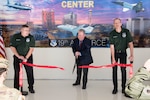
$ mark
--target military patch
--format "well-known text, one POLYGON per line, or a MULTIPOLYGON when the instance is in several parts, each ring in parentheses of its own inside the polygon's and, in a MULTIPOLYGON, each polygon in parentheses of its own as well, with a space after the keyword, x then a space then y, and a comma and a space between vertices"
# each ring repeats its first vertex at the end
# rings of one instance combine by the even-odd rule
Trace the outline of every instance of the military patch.
POLYGON ((117 38, 119 36, 113 36, 113 38, 117 38))
POLYGON ((21 41, 21 39, 16 39, 16 41, 21 41))
POLYGON ((30 38, 26 38, 26 42, 30 42, 30 38))
POLYGON ((125 38, 126 37, 126 33, 124 33, 126 32, 122 33, 122 37, 125 38))

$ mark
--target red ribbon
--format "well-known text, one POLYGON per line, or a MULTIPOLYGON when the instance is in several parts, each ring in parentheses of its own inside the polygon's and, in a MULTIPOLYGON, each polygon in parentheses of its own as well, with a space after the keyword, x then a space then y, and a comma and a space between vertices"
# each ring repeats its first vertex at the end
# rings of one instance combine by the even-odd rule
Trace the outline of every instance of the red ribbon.
POLYGON ((33 64, 25 62, 21 62, 23 63, 19 63, 20 67, 19 78, 19 86, 22 87, 23 85, 23 70, 22 65, 26 65, 32 67, 46 68, 57 68, 63 70, 65 69, 60 67, 54 66, 46 66, 33 64))
POLYGON ((130 67, 129 74, 130 79, 133 75, 133 65, 131 64, 121 64, 115 63, 113 64, 108 65, 96 66, 86 66, 88 65, 79 66, 79 68, 108 68, 117 66, 124 67, 130 67))
POLYGON ((19 63, 20 67, 19 78, 19 86, 22 87, 23 85, 23 72, 22 63, 19 63))
POLYGON ((22 64, 32 67, 47 68, 57 68, 63 70, 65 69, 60 67, 54 66, 50 66, 38 65, 25 62, 22 62, 22 64))

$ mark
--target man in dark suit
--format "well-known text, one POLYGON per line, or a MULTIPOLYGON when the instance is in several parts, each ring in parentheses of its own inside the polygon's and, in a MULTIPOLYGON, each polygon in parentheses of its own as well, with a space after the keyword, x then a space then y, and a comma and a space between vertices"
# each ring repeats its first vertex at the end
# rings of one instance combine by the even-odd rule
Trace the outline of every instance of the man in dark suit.
POLYGON ((78 67, 84 65, 88 65, 94 62, 93 61, 91 54, 91 40, 87 38, 86 39, 85 32, 83 29, 80 29, 78 32, 77 38, 74 39, 73 42, 72 46, 73 52, 75 56, 77 65, 77 77, 76 82, 72 85, 75 86, 80 85, 81 76, 82 74, 82 69, 83 71, 83 84, 82 89, 86 89, 87 80, 88 72, 88 68, 80 68, 78 67))

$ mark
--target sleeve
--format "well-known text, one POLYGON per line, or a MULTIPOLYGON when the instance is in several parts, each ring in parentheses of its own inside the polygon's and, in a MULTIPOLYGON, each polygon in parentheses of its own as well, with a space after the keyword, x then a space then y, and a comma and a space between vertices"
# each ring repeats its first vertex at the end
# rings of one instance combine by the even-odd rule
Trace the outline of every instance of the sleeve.
POLYGON ((31 38, 30 47, 35 47, 35 40, 33 36, 31 38))
POLYGON ((75 38, 73 41, 72 48, 73 53, 75 54, 76 50, 75 42, 75 38))
POLYGON ((133 39, 129 30, 127 30, 127 43, 129 43, 133 41, 133 39))
POLYGON ((114 41, 112 32, 110 32, 109 36, 110 34, 109 38, 109 42, 110 44, 114 44, 114 41))
POLYGON ((23 98, 21 92, 14 88, 10 88, 7 90, 11 93, 10 96, 12 99, 10 100, 26 100, 24 99, 23 98))
POLYGON ((149 100, 150 98, 150 86, 146 86, 141 93, 141 94, 138 99, 141 100, 149 100))
POLYGON ((15 38, 16 40, 15 35, 13 35, 12 37, 11 35, 10 42, 10 46, 15 47, 16 47, 15 38))

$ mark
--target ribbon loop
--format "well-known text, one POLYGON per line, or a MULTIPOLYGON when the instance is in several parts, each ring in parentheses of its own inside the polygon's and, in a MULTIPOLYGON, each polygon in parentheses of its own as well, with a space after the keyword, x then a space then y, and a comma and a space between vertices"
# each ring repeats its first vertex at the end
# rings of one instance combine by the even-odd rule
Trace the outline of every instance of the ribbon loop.
POLYGON ((19 63, 20 67, 19 78, 19 86, 22 87, 23 85, 23 72, 22 63, 19 63))

